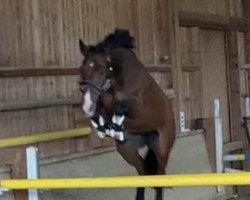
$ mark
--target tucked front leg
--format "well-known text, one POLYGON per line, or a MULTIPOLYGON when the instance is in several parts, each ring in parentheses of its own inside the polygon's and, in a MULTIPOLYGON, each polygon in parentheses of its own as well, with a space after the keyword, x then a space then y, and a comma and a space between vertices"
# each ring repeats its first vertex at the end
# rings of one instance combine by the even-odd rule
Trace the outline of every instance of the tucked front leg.
POLYGON ((106 136, 106 130, 107 130, 105 126, 105 122, 104 118, 100 115, 99 115, 97 116, 96 116, 91 119, 91 123, 92 125, 96 130, 98 137, 103 138, 106 136))
POLYGON ((115 111, 113 117, 112 116, 113 129, 115 133, 115 138, 120 141, 124 141, 125 140, 123 130, 124 132, 124 128, 123 123, 125 119, 125 115, 127 114, 128 110, 128 106, 126 102, 124 101, 119 101, 116 105, 115 107, 115 111))

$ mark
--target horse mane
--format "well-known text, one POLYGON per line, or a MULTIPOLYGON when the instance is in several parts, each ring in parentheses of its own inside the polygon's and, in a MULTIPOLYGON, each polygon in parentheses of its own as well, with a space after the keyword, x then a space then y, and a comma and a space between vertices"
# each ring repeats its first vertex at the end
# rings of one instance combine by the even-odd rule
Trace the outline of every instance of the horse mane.
POLYGON ((107 47, 116 48, 120 48, 118 47, 129 49, 133 49, 134 47, 134 43, 133 45, 134 39, 130 34, 128 30, 118 29, 114 29, 116 30, 112 33, 111 33, 104 38, 104 40, 94 46, 90 45, 89 47, 89 51, 95 53, 103 53, 107 47))

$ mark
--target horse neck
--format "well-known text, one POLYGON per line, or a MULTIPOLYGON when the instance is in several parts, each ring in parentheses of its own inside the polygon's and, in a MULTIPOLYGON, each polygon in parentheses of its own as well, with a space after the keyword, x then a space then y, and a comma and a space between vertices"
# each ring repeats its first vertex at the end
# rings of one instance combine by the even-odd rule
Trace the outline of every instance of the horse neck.
POLYGON ((114 49, 112 56, 114 60, 114 63, 115 67, 119 68, 119 75, 118 73, 116 77, 116 82, 119 83, 123 84, 123 86, 129 85, 131 84, 135 85, 137 81, 143 81, 147 75, 145 72, 145 68, 143 66, 138 60, 135 54, 132 50, 120 48, 119 48, 115 50, 114 49))

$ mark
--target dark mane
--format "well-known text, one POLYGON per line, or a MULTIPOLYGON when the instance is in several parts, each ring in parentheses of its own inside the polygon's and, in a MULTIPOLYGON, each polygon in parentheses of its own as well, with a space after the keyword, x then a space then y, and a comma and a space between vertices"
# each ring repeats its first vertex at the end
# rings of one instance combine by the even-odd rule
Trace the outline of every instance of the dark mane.
POLYGON ((89 51, 95 53, 102 53, 104 52, 106 47, 116 48, 120 47, 128 49, 130 49, 134 48, 134 43, 133 45, 134 39, 130 34, 128 30, 119 29, 115 29, 115 31, 106 36, 103 41, 94 46, 89 46, 89 51))

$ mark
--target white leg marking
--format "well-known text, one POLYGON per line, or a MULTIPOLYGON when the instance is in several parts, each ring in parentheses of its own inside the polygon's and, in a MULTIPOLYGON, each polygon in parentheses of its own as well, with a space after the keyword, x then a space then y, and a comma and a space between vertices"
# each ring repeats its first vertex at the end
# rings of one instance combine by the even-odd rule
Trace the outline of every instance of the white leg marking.
POLYGON ((112 119, 112 123, 116 124, 120 126, 121 126, 125 119, 125 116, 123 115, 121 116, 113 115, 112 119))
POLYGON ((110 136, 114 138, 115 137, 115 133, 116 133, 114 129, 110 129, 110 136))
POLYGON ((120 141, 124 141, 125 140, 124 135, 124 133, 122 132, 116 132, 116 139, 120 141))
POLYGON ((108 129, 106 129, 105 132, 106 135, 110 136, 110 130, 108 129))
POLYGON ((104 126, 105 122, 103 117, 100 115, 99 118, 99 124, 100 126, 104 126))
POLYGON ((93 101, 92 101, 90 92, 89 90, 85 93, 84 98, 84 102, 82 106, 83 112, 90 116, 93 116, 94 112, 93 114, 93 111, 91 111, 91 107, 93 106, 93 101))
POLYGON ((105 137, 105 133, 100 131, 97 131, 97 136, 98 134, 99 138, 104 138, 105 137))
POLYGON ((94 128, 97 128, 98 126, 98 125, 95 121, 91 120, 91 123, 94 128))
POLYGON ((123 115, 118 117, 117 116, 117 121, 119 126, 121 126, 123 123, 125 119, 125 116, 123 115))
POLYGON ((115 131, 112 129, 106 129, 106 135, 107 135, 113 138, 115 137, 115 131))

